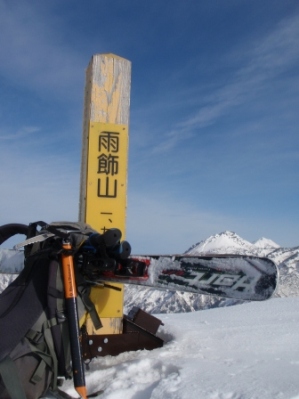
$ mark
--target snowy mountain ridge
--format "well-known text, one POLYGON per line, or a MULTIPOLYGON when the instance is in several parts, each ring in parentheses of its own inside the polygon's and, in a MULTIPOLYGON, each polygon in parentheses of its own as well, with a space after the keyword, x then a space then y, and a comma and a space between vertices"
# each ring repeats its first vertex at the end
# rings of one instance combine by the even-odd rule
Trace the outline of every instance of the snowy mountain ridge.
MULTIPOLYGON (((252 243, 242 238, 235 233, 230 231, 224 231, 199 242, 188 249, 184 254, 193 255, 224 254, 234 254, 267 257, 274 261, 278 268, 279 272, 279 283, 275 295, 277 297, 299 296, 299 247, 289 248, 283 248, 270 239, 263 237, 252 243)), ((186 312, 211 308, 235 305, 241 303, 241 301, 213 296, 174 292, 166 291, 166 292, 147 289, 142 289, 132 286, 127 286, 125 292, 125 301, 126 309, 130 309, 130 307, 136 305, 151 313, 161 313, 186 312)))
POLYGON ((280 248, 280 246, 270 239, 268 239, 263 237, 253 243, 256 247, 261 248, 280 248))
POLYGON ((230 253, 244 255, 265 256, 269 253, 278 248, 281 247, 273 241, 269 239, 265 238, 261 238, 253 243, 250 242, 242 238, 234 232, 228 231, 224 231, 224 232, 211 236, 205 240, 201 241, 190 248, 185 252, 190 255, 203 254, 201 255, 219 253, 226 254, 230 253))

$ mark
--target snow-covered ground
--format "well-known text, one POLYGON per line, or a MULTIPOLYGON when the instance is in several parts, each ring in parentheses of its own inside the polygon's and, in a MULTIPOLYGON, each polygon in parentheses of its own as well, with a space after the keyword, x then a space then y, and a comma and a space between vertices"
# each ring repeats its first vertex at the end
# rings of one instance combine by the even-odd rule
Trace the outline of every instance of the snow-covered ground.
MULTIPOLYGON (((97 358, 90 363, 90 369, 86 375, 87 386, 90 393, 101 389, 105 391, 100 397, 104 399, 251 399, 299 399, 299 298, 275 298, 265 302, 249 303, 232 307, 221 308, 181 314, 165 314, 159 316, 165 325, 159 334, 167 341, 163 348, 150 351, 142 351, 125 353, 115 357, 97 358)), ((76 396, 70 380, 63 387, 70 394, 76 396)))
MULTIPOLYGON (((86 380, 89 393, 103 389, 100 398, 105 399, 266 399, 299 399, 299 248, 282 248, 271 240, 261 239, 252 244, 231 232, 224 232, 199 243, 190 248, 189 253, 243 253, 268 257, 274 260, 279 268, 280 278, 276 297, 265 302, 239 303, 215 297, 182 293, 163 292, 154 290, 126 287, 125 308, 130 309, 132 305, 137 305, 148 311, 161 314, 156 315, 163 321, 165 327, 160 327, 159 334, 165 341, 165 347, 151 351, 127 352, 115 357, 108 356, 92 360, 86 373, 86 380), (207 309, 194 312, 198 309, 207 309)), ((10 252, 0 250, 0 264, 16 268, 20 259, 13 263, 10 252)), ((77 398, 71 381, 65 381, 63 389, 77 398)), ((10 281, 12 275, 2 275, 0 279, 0 291, 10 281)))

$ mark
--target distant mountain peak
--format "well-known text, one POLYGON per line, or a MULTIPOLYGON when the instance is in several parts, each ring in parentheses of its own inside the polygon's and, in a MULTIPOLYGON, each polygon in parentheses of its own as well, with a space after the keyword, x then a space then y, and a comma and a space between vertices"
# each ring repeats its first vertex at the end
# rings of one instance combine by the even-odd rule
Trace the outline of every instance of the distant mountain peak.
POLYGON ((242 253, 255 252, 255 248, 253 244, 243 239, 234 232, 230 231, 225 231, 218 234, 213 235, 206 239, 196 244, 187 251, 188 254, 211 253, 242 253))
POLYGON ((280 245, 279 245, 270 239, 268 239, 264 237, 261 238, 254 242, 254 245, 258 247, 259 248, 271 248, 275 249, 280 248, 280 245))
POLYGON ((207 254, 211 253, 234 254, 244 254, 256 256, 264 256, 277 249, 281 247, 276 243, 270 239, 263 237, 253 243, 250 242, 240 237, 239 235, 232 231, 227 230, 220 233, 213 235, 206 239, 201 241, 190 248, 185 253, 192 254, 207 254))

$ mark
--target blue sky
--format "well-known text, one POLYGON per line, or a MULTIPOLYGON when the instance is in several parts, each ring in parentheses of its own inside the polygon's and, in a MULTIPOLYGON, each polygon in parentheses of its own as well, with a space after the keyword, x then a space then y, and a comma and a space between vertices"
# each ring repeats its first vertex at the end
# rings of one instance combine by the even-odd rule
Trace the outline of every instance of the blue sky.
POLYGON ((132 0, 90 0, 86 2, 75 0, 0 0, 0 151, 1 223, 66 220, 77 220, 78 213, 83 103, 86 67, 94 53, 113 53, 132 61, 132 73, 128 191, 127 235, 135 253, 152 252, 174 253, 183 251, 193 244, 214 234, 230 229, 251 242, 265 236, 284 246, 299 246, 298 174, 299 170, 299 4, 297 0, 132 0))

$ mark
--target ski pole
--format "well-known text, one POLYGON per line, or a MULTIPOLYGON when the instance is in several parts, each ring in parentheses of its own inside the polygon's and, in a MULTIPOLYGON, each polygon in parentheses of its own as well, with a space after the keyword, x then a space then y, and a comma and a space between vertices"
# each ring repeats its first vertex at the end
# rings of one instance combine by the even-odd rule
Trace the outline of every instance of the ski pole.
POLYGON ((85 381, 85 376, 82 358, 80 337, 78 312, 77 303, 77 290, 75 280, 73 256, 70 252, 72 247, 69 241, 64 241, 62 245, 63 250, 62 255, 62 266, 64 286, 66 308, 68 316, 69 329, 72 364, 74 383, 75 389, 83 399, 87 399, 87 393, 85 381))

